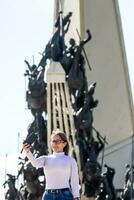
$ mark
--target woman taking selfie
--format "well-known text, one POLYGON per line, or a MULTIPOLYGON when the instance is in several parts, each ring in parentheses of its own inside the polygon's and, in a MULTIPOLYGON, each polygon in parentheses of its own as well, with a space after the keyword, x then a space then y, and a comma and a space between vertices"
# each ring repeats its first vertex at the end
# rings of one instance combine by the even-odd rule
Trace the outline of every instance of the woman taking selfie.
POLYGON ((34 167, 39 168, 43 167, 44 172, 46 180, 46 187, 43 195, 42 200, 78 200, 80 196, 79 191, 79 179, 77 163, 73 157, 68 155, 69 149, 69 144, 67 138, 65 134, 59 131, 55 131, 51 136, 51 144, 52 152, 54 152, 50 155, 46 155, 38 157, 40 158, 35 158, 31 152, 30 149, 30 145, 26 143, 24 144, 23 145, 23 150, 25 151, 26 155, 34 167))

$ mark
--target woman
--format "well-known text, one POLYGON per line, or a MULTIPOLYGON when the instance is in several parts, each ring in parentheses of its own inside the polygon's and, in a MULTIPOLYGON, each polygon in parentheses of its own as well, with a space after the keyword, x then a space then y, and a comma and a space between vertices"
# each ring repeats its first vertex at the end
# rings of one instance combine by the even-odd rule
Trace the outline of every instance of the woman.
POLYGON ((69 148, 69 144, 68 142, 65 134, 61 132, 57 131, 58 132, 54 132, 51 136, 51 146, 53 153, 54 154, 50 155, 40 156, 39 158, 35 158, 31 152, 30 149, 30 145, 26 143, 24 144, 23 145, 23 150, 25 151, 26 155, 30 161, 33 166, 38 168, 43 167, 46 179, 46 188, 42 198, 42 200, 78 200, 80 195, 79 192, 79 183, 78 168, 76 162, 74 158, 70 156, 68 156, 69 148))

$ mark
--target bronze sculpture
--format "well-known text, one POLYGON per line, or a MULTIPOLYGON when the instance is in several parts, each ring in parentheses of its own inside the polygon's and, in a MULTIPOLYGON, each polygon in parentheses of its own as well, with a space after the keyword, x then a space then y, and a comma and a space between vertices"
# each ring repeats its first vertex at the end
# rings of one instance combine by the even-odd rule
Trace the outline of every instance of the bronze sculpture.
MULTIPOLYGON (((85 187, 84 195, 88 197, 94 197, 97 195, 99 196, 96 197, 101 199, 101 194, 96 193, 99 188, 102 177, 101 176, 101 171, 102 167, 98 161, 98 157, 100 153, 104 148, 104 142, 101 138, 98 131, 97 136, 94 134, 92 125, 94 120, 93 113, 94 109, 98 106, 98 100, 94 100, 94 96, 96 85, 96 81, 88 86, 85 70, 85 65, 86 61, 85 57, 83 53, 83 48, 85 44, 90 41, 92 37, 90 32, 91 31, 87 30, 87 38, 83 40, 80 40, 79 44, 76 44, 76 42, 72 37, 69 42, 69 46, 66 45, 64 37, 67 33, 70 25, 70 19, 73 13, 69 12, 64 18, 62 12, 59 12, 57 20, 55 24, 55 32, 46 46, 41 59, 38 65, 30 65, 26 59, 25 62, 28 68, 25 73, 28 78, 28 87, 26 92, 26 96, 27 106, 33 115, 34 119, 30 124, 27 131, 27 135, 25 141, 31 145, 31 150, 35 156, 39 156, 44 154, 44 152, 48 155, 47 138, 47 123, 49 123, 45 117, 43 117, 47 115, 47 108, 46 104, 47 94, 47 84, 44 80, 45 68, 48 59, 52 61, 59 62, 62 66, 65 71, 66 76, 66 80, 69 88, 71 99, 72 108, 74 112, 75 125, 76 135, 76 140, 79 146, 80 152, 80 169, 83 174, 83 178, 82 183, 85 187)), ((45 176, 43 182, 39 180, 43 173, 39 171, 36 173, 34 167, 33 169, 25 159, 21 163, 21 168, 18 174, 18 178, 22 174, 25 183, 21 185, 20 191, 22 195, 24 200, 37 200, 41 198, 43 190, 45 187, 45 176)), ((76 152, 73 152, 75 158, 76 152)), ((107 177, 110 176, 108 171, 107 177)), ((72 145, 73 143, 73 137, 72 139, 72 145)))

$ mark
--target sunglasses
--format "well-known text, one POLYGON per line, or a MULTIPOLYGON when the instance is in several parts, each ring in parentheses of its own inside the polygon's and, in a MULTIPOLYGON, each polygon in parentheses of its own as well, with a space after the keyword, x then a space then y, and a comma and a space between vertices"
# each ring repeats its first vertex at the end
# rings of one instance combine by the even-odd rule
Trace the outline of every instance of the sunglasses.
POLYGON ((64 141, 62 140, 51 140, 51 143, 54 144, 54 143, 57 144, 64 143, 64 141))

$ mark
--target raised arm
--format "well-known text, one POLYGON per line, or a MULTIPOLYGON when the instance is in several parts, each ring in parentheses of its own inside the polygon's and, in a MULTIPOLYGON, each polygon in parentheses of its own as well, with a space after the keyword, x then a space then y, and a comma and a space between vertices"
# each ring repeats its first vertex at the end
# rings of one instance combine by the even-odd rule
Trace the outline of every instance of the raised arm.
POLYGON ((23 149, 27 157, 31 163, 34 167, 39 168, 44 167, 46 158, 46 156, 40 156, 39 158, 35 158, 30 150, 30 145, 28 143, 24 143, 23 145, 23 149))
POLYGON ((28 61, 26 60, 23 61, 27 64, 29 71, 30 69, 30 73, 32 71, 31 67, 28 61))
POLYGON ((86 38, 80 42, 80 45, 83 46, 90 40, 91 40, 92 36, 91 37, 91 33, 89 29, 85 32, 87 32, 87 38, 86 38))

